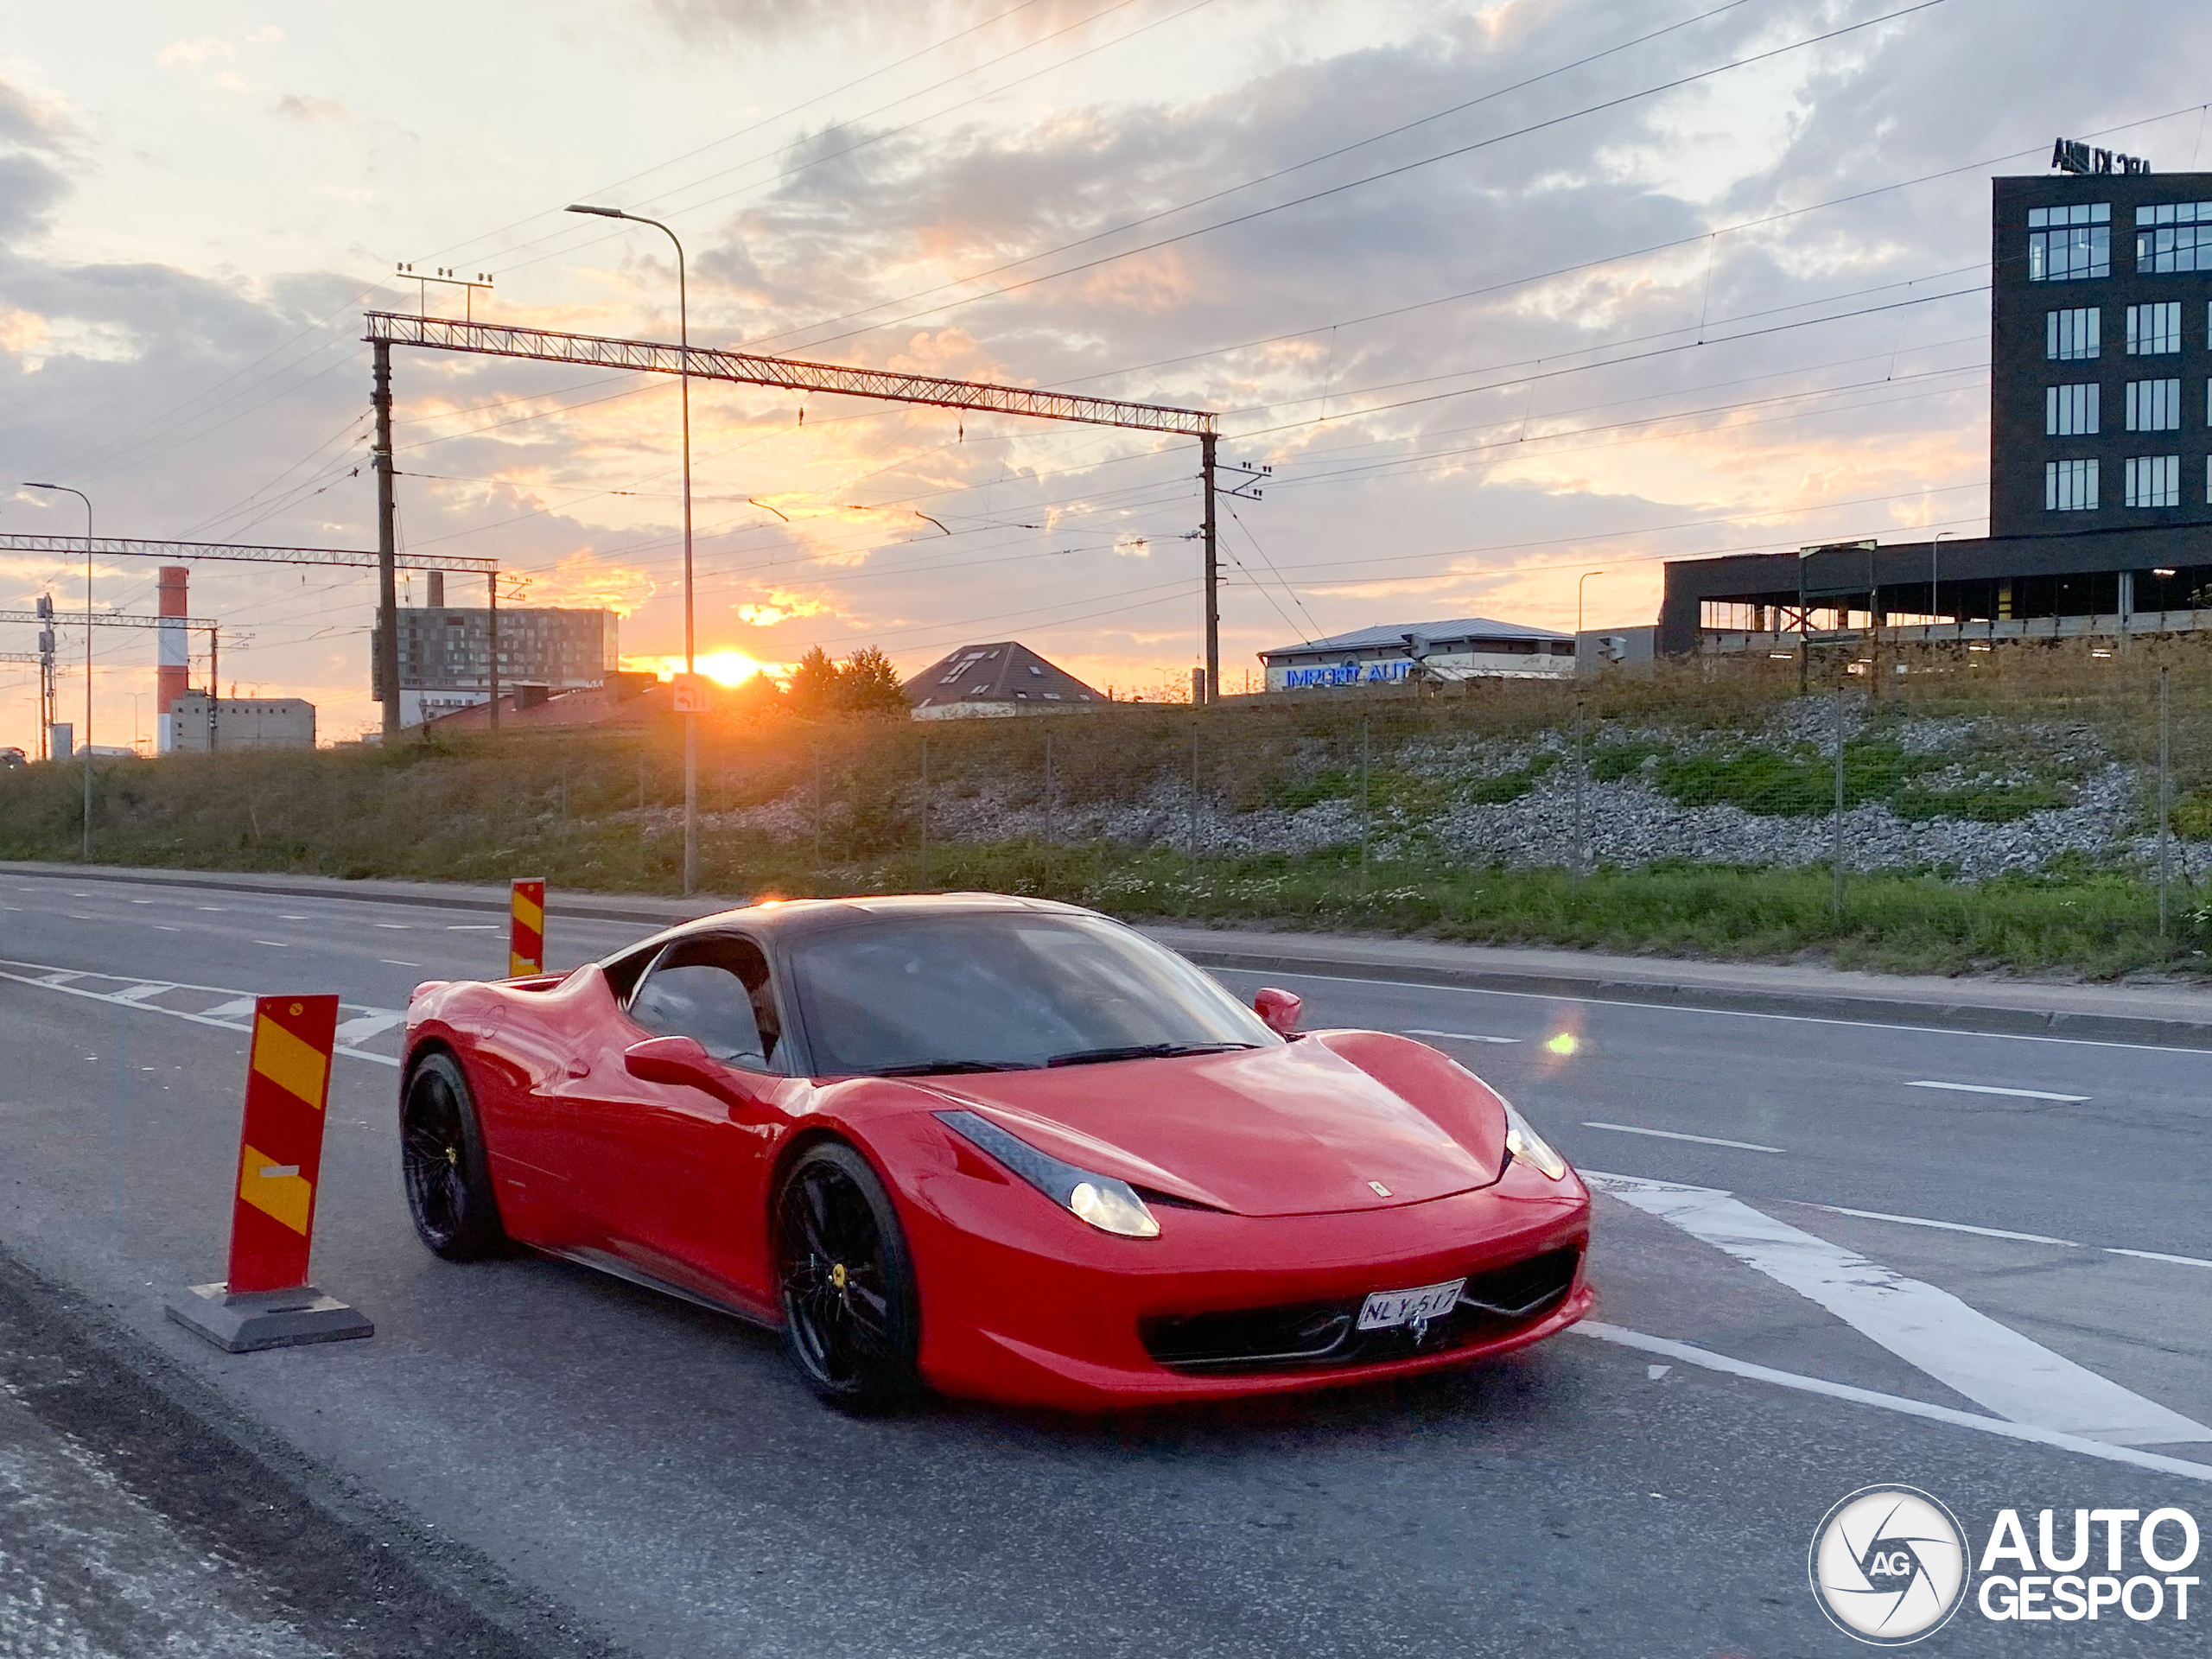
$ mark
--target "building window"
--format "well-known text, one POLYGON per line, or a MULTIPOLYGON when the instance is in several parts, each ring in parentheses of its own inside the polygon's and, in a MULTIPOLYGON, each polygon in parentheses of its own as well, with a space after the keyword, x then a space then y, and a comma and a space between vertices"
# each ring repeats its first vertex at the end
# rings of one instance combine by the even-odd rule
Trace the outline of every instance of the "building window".
POLYGON ((2127 507, 2152 508, 2179 505, 2179 456, 2128 457, 2125 464, 2124 501, 2127 507))
POLYGON ((2046 391, 2046 435, 2093 435, 2100 431, 2100 386, 2094 383, 2047 387, 2046 391))
POLYGON ((2129 383, 2126 389, 2126 429, 2131 431, 2163 431, 2180 429, 2180 381, 2177 378, 2129 383))
POLYGON ((2031 209, 2029 216, 2029 280, 2037 282, 2078 280, 2109 276, 2109 203, 2031 209))
POLYGON ((2139 207, 2136 210, 2136 267, 2139 273, 2152 274, 2212 271, 2212 201, 2139 207))
POLYGON ((2045 466, 2045 510, 2052 512, 2091 511, 2098 506, 2098 461, 2093 458, 2048 461, 2045 466))
POLYGON ((2101 308, 2093 307, 2047 312, 2046 353, 2048 360, 2066 361, 2096 359, 2101 349, 2101 308))
POLYGON ((2126 307, 2126 350, 2132 355, 2177 353, 2182 348, 2179 302, 2126 307))

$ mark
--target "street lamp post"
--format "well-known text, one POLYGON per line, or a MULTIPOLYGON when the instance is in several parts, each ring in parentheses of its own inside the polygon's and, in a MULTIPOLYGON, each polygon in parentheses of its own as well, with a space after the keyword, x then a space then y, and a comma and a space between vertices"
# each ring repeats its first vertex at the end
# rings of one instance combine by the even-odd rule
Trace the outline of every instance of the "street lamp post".
POLYGON ((1585 585, 1591 577, 1605 574, 1603 569, 1585 571, 1578 580, 1577 591, 1576 664, 1579 676, 1580 666, 1581 639, 1584 626, 1584 602, 1585 585))
POLYGON ((85 729, 79 744, 83 754, 83 810, 81 832, 81 861, 91 861, 91 826, 92 806, 92 780, 91 745, 93 696, 92 550, 92 508, 88 497, 74 487, 27 480, 22 487, 76 494, 86 513, 86 676, 85 729))
MULTIPOLYGON (((679 379, 682 421, 683 543, 683 580, 685 682, 688 693, 694 683, 696 666, 691 465, 688 383, 688 291, 683 248, 674 231, 662 222, 609 207, 572 203, 568 212, 640 223, 662 230, 674 245, 678 263, 680 343, 682 350, 679 379)), ((690 897, 697 888, 697 716, 695 708, 687 707, 684 715, 683 893, 690 897)))

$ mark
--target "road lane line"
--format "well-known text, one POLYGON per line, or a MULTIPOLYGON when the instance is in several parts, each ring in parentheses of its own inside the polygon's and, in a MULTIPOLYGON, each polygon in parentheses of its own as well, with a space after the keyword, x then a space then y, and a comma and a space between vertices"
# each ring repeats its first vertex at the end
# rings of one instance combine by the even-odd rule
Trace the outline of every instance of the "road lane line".
POLYGON ((2212 1442, 2211 1429, 2081 1366, 1986 1315, 1949 1293, 1887 1269, 1860 1255, 1770 1217, 1725 1191, 1584 1172, 1585 1181, 1732 1256, 1816 1303, 1874 1342, 1961 1395, 2007 1419, 2068 1434, 2121 1445, 2212 1442))
POLYGON ((290 948, 289 942, 273 941, 263 939, 256 939, 250 941, 258 945, 276 948, 290 948))
POLYGON ((1582 1127, 1770 1154, 1783 1154, 1786 1149, 1755 1143, 1596 1121, 1585 1121, 1582 1127))
POLYGON ((2212 1481, 2212 1465, 1955 1409, 1741 1361, 1698 1347, 1593 1320, 1584 1320, 1568 1328, 1582 1335, 1718 1372, 2113 1462, 2205 1481, 2212 1481))
POLYGON ((385 965, 393 965, 406 966, 411 968, 418 968, 423 965, 416 963, 395 959, 378 959, 385 965))
MULTIPOLYGON (((56 975, 55 970, 45 970, 46 977, 39 978, 0 969, 0 979, 169 1017, 207 1027, 248 1033, 252 1027, 242 1021, 220 1016, 234 1013, 251 1013, 256 999, 219 988, 194 985, 170 986, 163 988, 198 989, 231 995, 234 1000, 202 1012, 191 1013, 156 1003, 127 1001, 120 994, 95 991, 60 981, 64 978, 101 977, 79 974, 56 975)), ((348 1046, 334 1050, 395 1069, 402 1064, 399 1058, 348 1046)), ((371 1014, 387 1011, 361 1008, 361 1005, 340 1004, 371 1014)))
POLYGON ((483 925, 448 925, 445 931, 499 931, 499 925, 493 924, 483 925))
POLYGON ((2208 1268, 2212 1268, 2212 1260, 2162 1253, 2122 1249, 2116 1247, 2104 1247, 2107 1253, 2139 1259, 2208 1268))
POLYGON ((1825 1205, 1809 1205, 1830 1213, 1926 1228, 1960 1232, 2005 1240, 2080 1249, 2079 1242, 1987 1227, 1825 1205))
POLYGON ((2001 1096, 2040 1100, 2064 1103, 2082 1103, 2091 1100, 2089 1096, 1937 1080, 1916 1080, 1907 1083, 1903 1086, 2001 1096))
POLYGON ((1411 1036, 1440 1038, 1463 1042, 1493 1045, 1518 1045, 1522 1039, 1498 1036, 1419 1028, 1408 1028, 1402 1033, 1411 1036))
POLYGON ((1471 996, 1497 996, 1573 1004, 1583 1007, 1630 1007, 1674 1014, 1827 1025, 1861 1030, 1873 1030, 2117 1049, 2154 1053, 2212 1053, 2212 1050, 2177 1044, 2135 1043, 2120 1040, 2054 1036, 1886 1021, 1711 1007, 1680 1003, 1659 1003, 1606 997, 1581 997, 1562 993, 1523 991, 1331 974, 1287 966, 1271 969, 1224 968, 1207 971, 1262 978, 1269 976, 1471 996))
POLYGON ((334 1041, 340 1045, 355 1045, 382 1033, 404 1021, 406 1014, 402 1011, 378 1010, 359 1015, 340 1024, 335 1029, 334 1041))

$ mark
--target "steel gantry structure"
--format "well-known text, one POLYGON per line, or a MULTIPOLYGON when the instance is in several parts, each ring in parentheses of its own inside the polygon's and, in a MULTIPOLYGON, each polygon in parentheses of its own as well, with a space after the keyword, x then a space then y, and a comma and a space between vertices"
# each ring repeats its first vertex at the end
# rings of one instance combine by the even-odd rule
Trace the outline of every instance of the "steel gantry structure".
POLYGON ((506 324, 372 311, 366 314, 367 340, 374 350, 381 524, 390 525, 393 511, 389 431, 389 352, 396 345, 522 359, 639 371, 787 390, 1018 416, 1192 437, 1199 442, 1203 493, 1203 627, 1205 673, 1203 701, 1218 692, 1218 562, 1215 486, 1218 416, 1211 411, 664 342, 574 334, 506 324))

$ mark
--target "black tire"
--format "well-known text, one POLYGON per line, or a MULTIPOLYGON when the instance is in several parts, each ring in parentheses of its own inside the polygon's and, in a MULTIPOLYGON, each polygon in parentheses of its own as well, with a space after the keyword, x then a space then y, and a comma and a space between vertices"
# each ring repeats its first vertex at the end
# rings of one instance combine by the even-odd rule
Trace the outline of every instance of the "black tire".
POLYGON ((847 1412, 869 1414, 894 1408, 918 1389, 919 1306, 912 1260, 891 1199, 865 1157, 845 1142, 821 1141, 795 1160, 778 1189, 773 1217, 787 1349, 810 1389, 825 1402, 847 1412))
POLYGON ((464 1073, 453 1055, 435 1051, 422 1058, 410 1072, 401 1101, 401 1153, 404 1183, 415 1229, 424 1245, 440 1257, 458 1262, 500 1254, 507 1243, 490 1178, 478 1117, 464 1073))

